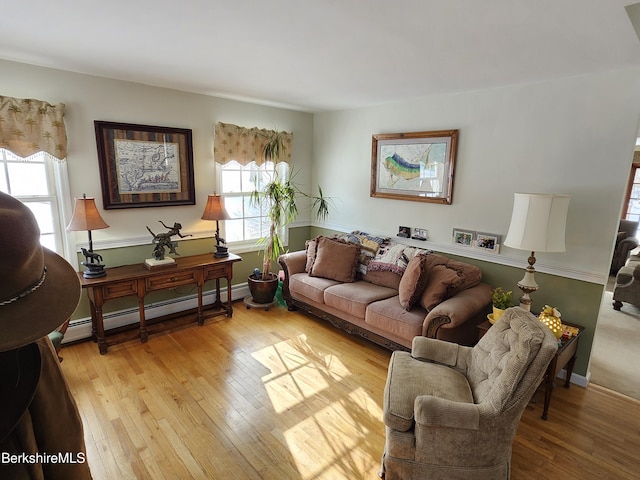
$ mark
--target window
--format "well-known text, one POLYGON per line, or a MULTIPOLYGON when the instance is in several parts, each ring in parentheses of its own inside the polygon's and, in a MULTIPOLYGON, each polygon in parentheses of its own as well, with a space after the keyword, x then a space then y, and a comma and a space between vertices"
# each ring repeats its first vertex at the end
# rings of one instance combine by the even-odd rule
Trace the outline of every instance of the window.
POLYGON ((635 221, 640 221, 640 172, 639 165, 634 164, 632 167, 627 195, 625 219, 635 221))
POLYGON ((227 242, 255 241, 262 237, 268 235, 269 222, 263 207, 251 204, 250 195, 254 190, 263 188, 276 175, 287 176, 289 165, 283 162, 276 165, 272 162, 266 162, 259 166, 252 162, 246 165, 242 165, 234 160, 223 165, 217 164, 219 170, 221 182, 221 192, 224 197, 225 207, 231 219, 225 221, 225 238, 227 242))
POLYGON ((62 223, 61 207, 58 200, 58 178, 56 164, 61 164, 47 153, 39 152, 24 159, 5 149, 0 149, 0 191, 9 194, 18 199, 31 209, 37 220, 41 233, 40 241, 43 246, 64 256, 65 247, 64 234, 64 227, 62 223))

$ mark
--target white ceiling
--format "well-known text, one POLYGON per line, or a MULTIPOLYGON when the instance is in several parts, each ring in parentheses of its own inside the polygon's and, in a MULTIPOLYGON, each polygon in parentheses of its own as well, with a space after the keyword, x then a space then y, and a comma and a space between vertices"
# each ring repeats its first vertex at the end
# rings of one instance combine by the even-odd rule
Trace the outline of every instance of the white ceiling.
POLYGON ((354 108, 450 92, 465 91, 640 66, 640 44, 624 7, 633 0, 227 0, 108 0, 6 0, 0 8, 0 58, 129 81, 310 111, 354 108))

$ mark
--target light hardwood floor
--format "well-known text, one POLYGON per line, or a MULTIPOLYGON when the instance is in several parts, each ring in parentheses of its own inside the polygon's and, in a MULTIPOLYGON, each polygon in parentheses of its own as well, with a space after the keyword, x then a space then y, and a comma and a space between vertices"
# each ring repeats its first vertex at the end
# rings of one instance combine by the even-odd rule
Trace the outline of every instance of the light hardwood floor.
MULTIPOLYGON (((100 356, 96 344, 89 342, 64 347, 62 367, 75 397, 84 423, 89 465, 95 479, 305 479, 375 479, 384 443, 384 426, 381 419, 382 397, 390 352, 360 339, 347 335, 324 322, 281 308, 246 310, 243 304, 235 303, 233 319, 207 320, 204 326, 167 324, 152 327, 148 343, 131 340, 110 347, 108 354, 100 356)), ((637 479, 640 468, 640 402, 592 385, 585 389, 574 385, 570 389, 556 388, 547 421, 541 420, 542 394, 525 410, 513 448, 513 479, 637 479)))

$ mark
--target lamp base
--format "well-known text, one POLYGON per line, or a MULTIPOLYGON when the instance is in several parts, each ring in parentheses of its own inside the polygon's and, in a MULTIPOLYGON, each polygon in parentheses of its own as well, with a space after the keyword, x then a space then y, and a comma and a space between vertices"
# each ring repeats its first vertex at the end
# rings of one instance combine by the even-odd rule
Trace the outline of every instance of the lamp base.
POLYGON ((228 247, 220 245, 216 245, 216 252, 214 253, 214 257, 217 258, 223 258, 229 256, 228 247))
POLYGON ((529 260, 529 264, 525 270, 525 274, 521 281, 517 283, 518 288, 524 293, 520 300, 520 307, 527 311, 530 311, 532 301, 529 294, 537 291, 539 287, 534 278, 535 270, 533 266, 535 260, 533 251, 529 260))
POLYGON ((86 269, 83 273, 83 278, 98 278, 106 276, 106 273, 104 269, 105 265, 96 263, 85 262, 81 262, 82 265, 86 267, 86 269))

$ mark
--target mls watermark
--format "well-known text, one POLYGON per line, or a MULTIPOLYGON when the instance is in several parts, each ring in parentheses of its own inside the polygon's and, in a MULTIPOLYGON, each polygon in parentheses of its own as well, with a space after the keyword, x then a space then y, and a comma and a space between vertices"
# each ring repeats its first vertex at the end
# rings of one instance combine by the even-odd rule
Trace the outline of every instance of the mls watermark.
POLYGON ((17 454, 6 452, 1 452, 0 457, 0 463, 5 464, 80 464, 86 462, 86 453, 82 452, 58 452, 53 454, 36 452, 38 453, 21 453, 17 454))

